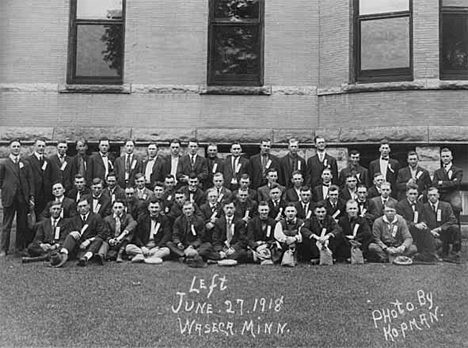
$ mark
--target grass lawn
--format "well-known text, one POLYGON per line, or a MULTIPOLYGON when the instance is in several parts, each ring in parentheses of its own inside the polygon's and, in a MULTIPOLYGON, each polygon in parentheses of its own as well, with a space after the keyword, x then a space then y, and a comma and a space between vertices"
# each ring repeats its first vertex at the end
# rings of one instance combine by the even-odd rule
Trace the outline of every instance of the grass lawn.
POLYGON ((468 347, 468 270, 465 245, 464 262, 460 265, 443 263, 435 265, 396 266, 377 264, 354 266, 343 264, 326 267, 302 265, 292 269, 274 266, 264 267, 248 264, 226 269, 213 264, 204 269, 192 269, 174 261, 158 265, 108 263, 104 267, 93 264, 83 269, 70 262, 62 269, 52 269, 43 264, 21 264, 18 258, 9 257, 0 261, 0 347, 205 347, 468 347), (216 286, 210 292, 212 281, 216 286), (401 304, 390 304, 398 300, 401 304))

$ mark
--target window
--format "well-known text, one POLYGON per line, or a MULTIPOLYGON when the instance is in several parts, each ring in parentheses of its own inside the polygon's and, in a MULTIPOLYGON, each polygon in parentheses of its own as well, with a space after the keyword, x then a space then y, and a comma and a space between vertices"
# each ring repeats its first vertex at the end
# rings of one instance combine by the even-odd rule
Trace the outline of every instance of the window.
POLYGON ((441 15, 440 44, 440 78, 448 80, 468 79, 468 0, 442 0, 441 15))
POLYGON ((71 0, 70 17, 69 56, 67 83, 74 84, 123 84, 124 42, 125 0, 71 0))
POLYGON ((263 44, 264 0, 210 0, 209 23, 208 68, 207 85, 248 86, 263 86, 263 44))
POLYGON ((361 82, 404 81, 413 79, 412 72, 412 0, 355 0, 355 61, 356 81, 361 82))

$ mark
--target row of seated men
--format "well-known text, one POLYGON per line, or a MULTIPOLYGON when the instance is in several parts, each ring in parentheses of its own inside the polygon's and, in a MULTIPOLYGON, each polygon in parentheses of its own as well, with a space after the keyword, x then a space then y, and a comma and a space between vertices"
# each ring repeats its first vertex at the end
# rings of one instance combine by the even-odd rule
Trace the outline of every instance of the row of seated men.
MULTIPOLYGON (((114 199, 118 191, 123 198, 122 191, 127 188, 134 189, 139 197, 145 196, 144 190, 164 191, 173 200, 176 195, 167 193, 180 188, 187 194, 188 198, 201 206, 206 199, 205 188, 216 187, 221 195, 221 189, 235 192, 241 188, 248 188, 248 199, 255 202, 269 201, 271 188, 278 185, 282 199, 272 199, 279 205, 300 200, 316 202, 326 200, 335 213, 339 210, 337 217, 344 212, 343 201, 359 198, 359 191, 366 191, 368 198, 388 195, 387 189, 381 190, 381 182, 390 182, 390 196, 403 199, 407 182, 418 185, 418 200, 425 202, 428 188, 432 186, 437 187, 442 200, 450 202, 458 219, 461 208, 459 186, 464 172, 452 164, 452 154, 447 148, 441 151, 443 167, 436 171, 431 181, 428 171, 418 165, 418 155, 414 152, 408 153, 408 166, 400 169, 398 161, 389 158, 390 148, 388 142, 382 142, 379 148, 381 156, 370 163, 369 170, 359 164, 360 153, 354 150, 350 152, 348 166, 337 173, 336 159, 326 153, 326 143, 324 137, 316 137, 315 142, 317 153, 306 161, 298 155, 299 143, 294 139, 289 140, 289 153, 280 159, 270 154, 271 142, 267 139, 261 141, 259 154, 247 159, 241 156, 242 148, 238 142, 231 145, 231 154, 224 160, 218 157, 216 144, 208 145, 206 159, 198 155, 198 141, 192 138, 188 143, 188 155, 180 156, 180 141, 174 140, 170 143, 171 154, 167 157, 159 156, 156 143, 148 144, 146 160, 142 160, 134 153, 135 143, 130 140, 125 142, 125 154, 113 161, 108 152, 110 145, 106 138, 99 140, 99 153, 92 156, 86 155, 87 145, 86 140, 80 138, 76 143, 78 153, 73 159, 66 155, 68 146, 65 141, 57 143, 57 154, 47 159, 44 155, 46 142, 40 139, 35 142, 34 153, 23 160, 20 155, 20 141, 12 141, 10 145, 10 156, 0 166, 0 180, 4 213, 0 257, 7 252, 12 221, 16 212, 19 230, 25 230, 26 212, 33 208, 38 217, 44 211, 47 202, 52 200, 52 182, 61 182, 68 195, 78 202, 80 196, 88 194, 97 178, 114 199), (300 193, 303 186, 310 187, 310 194, 300 193), (336 183, 339 188, 339 198, 336 192, 336 183), (16 169, 21 173, 20 178, 15 173, 16 169)), ((29 236, 17 242, 17 249, 23 250, 35 231, 30 231, 29 236)), ((100 203, 102 212, 109 213, 109 205, 100 203)), ((172 202, 170 198, 165 202, 165 209, 169 209, 172 202)), ((378 208, 371 204, 367 211, 378 208)))
MULTIPOLYGON (((352 247, 359 248, 366 257, 382 262, 388 260, 388 254, 411 256, 418 250, 418 261, 434 261, 440 259, 436 252, 447 261, 459 262, 460 232, 450 204, 439 200, 438 189, 433 187, 428 190, 427 203, 418 202, 419 193, 417 185, 409 183, 406 190, 406 197, 399 202, 392 198, 390 184, 386 182, 381 183, 381 195, 368 201, 365 185, 359 186, 360 196, 345 201, 339 198, 338 187, 331 186, 327 199, 313 202, 310 188, 302 186, 299 191, 299 199, 285 202, 279 184, 272 185, 267 199, 256 201, 249 197, 249 187, 242 187, 233 193, 224 187, 222 173, 214 175, 215 186, 197 196, 198 177, 191 173, 188 186, 174 191, 158 182, 153 192, 146 188, 143 174, 136 174, 136 188, 128 187, 123 194, 114 190, 116 186, 113 174, 108 177, 108 186, 105 190, 99 177, 93 181, 91 194, 78 195, 71 191, 70 198, 65 197, 63 185, 57 182, 53 187, 54 200, 41 215, 44 220, 38 224, 34 240, 28 247, 29 257, 23 258, 24 262, 48 259, 52 251, 61 251, 54 254, 54 265, 62 265, 70 256, 78 255, 80 265, 85 265, 95 255, 101 265, 107 258, 122 262, 125 255, 135 262, 160 263, 164 258, 173 257, 191 263, 197 256, 202 262, 230 259, 240 262, 264 261, 270 263, 281 262, 285 250, 294 249, 294 255, 301 260, 317 262, 321 249, 325 248, 339 260, 349 260, 352 247), (265 248, 270 256, 265 259, 265 248)), ((175 179, 169 174, 166 180, 173 183, 175 179)), ((83 185, 83 179, 78 175, 76 181, 83 185)))

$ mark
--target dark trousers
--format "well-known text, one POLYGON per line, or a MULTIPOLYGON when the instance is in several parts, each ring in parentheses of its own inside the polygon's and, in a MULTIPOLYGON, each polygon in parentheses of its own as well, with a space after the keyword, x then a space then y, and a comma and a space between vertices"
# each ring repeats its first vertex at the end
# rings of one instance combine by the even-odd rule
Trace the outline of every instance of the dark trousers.
POLYGON ((125 251, 125 249, 128 243, 128 240, 124 240, 119 243, 119 244, 112 246, 110 246, 108 242, 104 241, 102 243, 99 249, 98 254, 109 260, 116 260, 118 254, 120 250, 125 251))
POLYGON ((435 238, 431 233, 429 229, 420 230, 413 226, 409 228, 411 234, 413 238, 413 244, 415 244, 419 253, 427 253, 432 254, 435 252, 436 246, 435 238))
POLYGON ((16 223, 16 236, 15 245, 16 249, 21 250, 25 249, 27 247, 28 243, 32 241, 31 234, 27 227, 27 220, 28 206, 22 197, 17 194, 14 199, 13 203, 9 206, 3 208, 3 218, 1 240, 1 246, 0 251, 8 252, 10 241, 11 229, 15 213, 17 214, 16 223))
POLYGON ((454 245, 452 251, 455 252, 460 252, 461 248, 461 233, 460 228, 456 225, 451 225, 447 230, 441 231, 440 235, 440 239, 442 242, 442 254, 446 254, 448 253, 450 248, 450 244, 454 245))
MULTIPOLYGON (((320 252, 316 244, 316 240, 314 239, 304 238, 302 243, 298 244, 297 246, 300 260, 308 262, 312 259, 320 259, 320 252)), ((337 242, 333 237, 329 239, 329 248, 335 255, 335 251, 337 242)))
POLYGON ((79 258, 83 257, 86 252, 90 252, 94 255, 98 252, 103 242, 103 240, 99 237, 92 241, 90 245, 85 249, 80 249, 79 246, 84 241, 80 240, 75 240, 70 234, 67 235, 63 244, 62 248, 65 248, 68 252, 70 258, 74 257, 79 258))

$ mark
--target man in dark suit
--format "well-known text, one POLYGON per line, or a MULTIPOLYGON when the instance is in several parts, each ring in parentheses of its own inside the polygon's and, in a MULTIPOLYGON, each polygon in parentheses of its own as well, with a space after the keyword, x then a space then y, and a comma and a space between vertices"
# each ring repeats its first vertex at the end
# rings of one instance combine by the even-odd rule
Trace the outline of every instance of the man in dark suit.
POLYGON ((281 197, 282 196, 282 192, 281 188, 278 184, 274 184, 271 188, 269 194, 269 200, 267 201, 270 208, 269 216, 276 220, 277 221, 281 221, 284 217, 284 210, 287 204, 281 197))
POLYGON ((208 177, 208 168, 207 164, 206 159, 198 154, 199 144, 197 139, 193 138, 188 141, 188 153, 180 158, 177 170, 176 179, 177 177, 178 182, 184 185, 187 185, 189 180, 189 173, 195 173, 201 185, 205 185, 206 180, 208 177))
POLYGON ((332 183, 337 185, 338 181, 338 170, 337 163, 336 159, 332 156, 326 153, 326 145, 325 138, 321 136, 315 136, 315 142, 317 154, 308 159, 307 164, 307 179, 306 181, 309 187, 315 187, 321 184, 321 175, 324 169, 326 168, 330 169, 332 176, 332 183))
POLYGON ((249 198, 254 201, 257 201, 258 197, 258 195, 257 191, 250 188, 250 176, 247 174, 241 174, 239 182, 239 186, 237 190, 233 192, 234 197, 237 197, 238 191, 241 190, 248 190, 249 194, 249 198))
POLYGON ((393 159, 389 157, 391 150, 389 143, 384 139, 380 144, 379 151, 381 155, 378 159, 371 161, 369 167, 369 174, 372 179, 376 173, 381 173, 383 176, 385 181, 391 184, 392 193, 392 197, 397 198, 397 190, 396 183, 400 166, 398 160, 393 159))
POLYGON ((235 216, 243 220, 247 223, 252 219, 257 212, 257 203, 249 198, 248 190, 238 190, 237 198, 235 201, 235 216))
POLYGON ((300 189, 300 200, 294 203, 296 207, 297 213, 297 217, 300 219, 304 220, 310 218, 312 215, 314 210, 315 204, 312 200, 312 193, 309 187, 307 186, 302 186, 300 189))
POLYGON ((51 253, 55 250, 59 249, 64 241, 66 235, 70 232, 68 229, 68 219, 61 218, 62 207, 60 202, 56 201, 48 202, 46 209, 48 210, 48 218, 43 219, 42 221, 38 223, 34 240, 28 247, 28 253, 29 257, 23 257, 22 260, 23 263, 49 260, 51 253))
MULTIPOLYGON (((165 158, 164 175, 166 179, 167 175, 171 175, 175 178, 176 178, 179 162, 181 157, 180 152, 180 148, 181 144, 179 139, 173 139, 170 143, 170 154, 165 158)), ((177 182, 177 178, 175 182, 177 189, 181 185, 177 182)))
POLYGON ((100 178, 104 183, 109 172, 113 172, 114 168, 112 160, 109 155, 109 147, 110 149, 109 138, 104 137, 99 140, 99 151, 97 154, 90 156, 89 163, 89 177, 93 179, 96 178, 100 178))
POLYGON ((369 206, 369 213, 371 214, 373 221, 380 217, 384 215, 384 210, 386 202, 391 202, 395 207, 398 201, 391 196, 391 184, 387 182, 383 182, 380 187, 381 193, 380 197, 375 197, 370 199, 369 206))
POLYGON ((208 177, 206 181, 205 190, 213 186, 213 176, 217 173, 224 173, 224 160, 218 156, 218 148, 216 144, 210 143, 207 148, 207 158, 206 156, 208 171, 208 177))
POLYGON ((83 267, 87 265, 88 261, 98 252, 103 241, 106 240, 108 233, 101 217, 97 214, 90 211, 91 205, 86 198, 81 198, 77 205, 78 214, 69 220, 69 229, 71 232, 66 236, 59 254, 51 256, 51 264, 56 267, 61 267, 66 261, 75 257, 79 259, 78 265, 83 267), (60 259, 55 263, 55 259, 60 259))
POLYGON ((373 180, 373 184, 368 190, 368 199, 371 199, 375 197, 379 197, 381 194, 381 187, 380 189, 381 184, 385 181, 383 175, 380 173, 376 173, 374 176, 373 180))
POLYGON ((272 187, 275 186, 279 187, 281 191, 281 194, 283 194, 285 190, 285 187, 277 183, 278 177, 278 173, 276 169, 274 168, 270 168, 267 172, 266 179, 267 177, 267 184, 258 188, 257 190, 258 194, 258 201, 265 201, 269 199, 270 195, 269 193, 272 187))
MULTIPOLYGON (((52 193, 54 197, 54 202, 60 203, 61 207, 60 218, 67 219, 77 215, 76 202, 72 199, 64 196, 65 189, 61 183, 55 183, 52 187, 52 193)), ((41 214, 37 219, 46 219, 50 218, 50 201, 49 203, 41 214)))
POLYGON ((204 203, 205 199, 205 194, 202 189, 201 191, 200 184, 197 174, 193 172, 189 174, 189 178, 187 182, 188 185, 185 186, 179 189, 182 192, 186 195, 189 201, 194 203, 199 207, 204 203))
POLYGON ((419 159, 418 154, 414 151, 409 151, 407 157, 408 166, 400 169, 398 173, 397 182, 396 186, 398 191, 398 196, 399 200, 405 199, 406 193, 406 185, 411 183, 417 185, 419 194, 418 199, 421 200, 426 196, 427 190, 431 185, 431 179, 428 171, 418 165, 419 159))
POLYGON ((101 218, 105 218, 107 216, 111 214, 111 200, 109 196, 103 192, 103 181, 99 178, 95 178, 92 182, 91 190, 93 194, 84 196, 90 202, 91 210, 94 213, 100 215, 101 218))
POLYGON ((339 189, 337 185, 331 185, 329 189, 328 196, 324 201, 325 202, 325 206, 327 210, 327 214, 329 215, 337 221, 338 221, 340 217, 344 216, 346 212, 346 203, 343 199, 339 198, 339 189))
POLYGON ((286 190, 283 197, 286 202, 295 202, 299 201, 300 197, 300 190, 304 183, 303 174, 299 171, 295 171, 292 175, 292 182, 293 186, 287 189, 286 190))
POLYGON ((275 241, 274 234, 276 223, 277 223, 273 218, 269 217, 269 207, 266 201, 261 201, 258 206, 258 214, 247 223, 247 242, 250 249, 247 253, 248 261, 259 262, 264 261, 255 257, 254 256, 254 252, 260 252, 261 249, 265 248, 270 249, 275 241))
POLYGON ((165 162, 164 158, 158 155, 158 148, 156 143, 150 143, 147 148, 147 152, 148 156, 143 162, 143 173, 145 177, 146 183, 148 189, 153 190, 155 182, 160 182, 164 181, 164 170, 165 162))
POLYGON ((87 140, 83 138, 78 138, 75 143, 77 152, 77 155, 72 158, 71 162, 71 166, 70 175, 72 181, 78 173, 80 175, 85 179, 87 185, 89 185, 93 179, 90 174, 90 158, 87 153, 88 148, 88 144, 87 140))
POLYGON ((221 217, 223 213, 222 204, 218 199, 218 191, 214 188, 209 188, 206 193, 206 203, 200 206, 200 210, 202 215, 202 217, 205 223, 206 231, 205 235, 202 242, 213 242, 211 237, 215 222, 221 217))
POLYGON ((20 159, 21 143, 17 140, 12 140, 9 145, 10 156, 0 163, 0 183, 3 212, 2 232, 1 237, 0 258, 5 257, 8 252, 10 241, 10 233, 15 213, 17 218, 16 223, 17 228, 15 246, 18 251, 22 251, 27 247, 27 243, 32 237, 27 235, 28 231, 26 223, 30 205, 32 207, 35 199, 34 194, 34 183, 29 163, 20 159))
POLYGON ((238 189, 240 176, 243 174, 248 174, 250 170, 250 166, 249 161, 245 158, 241 157, 242 149, 241 144, 236 142, 232 144, 230 149, 231 155, 227 156, 224 162, 224 172, 225 186, 232 191, 238 189))
POLYGON ((348 165, 340 171, 339 178, 339 182, 340 188, 344 188, 348 174, 354 174, 358 181, 358 184, 363 184, 367 187, 371 187, 371 179, 369 176, 368 170, 364 167, 360 165, 360 152, 357 150, 351 150, 349 154, 348 161, 348 165))
POLYGON ((437 188, 431 187, 428 191, 428 202, 424 204, 423 213, 423 220, 435 238, 440 239, 442 246, 441 255, 445 261, 460 263, 461 240, 460 230, 457 224, 457 221, 450 204, 439 200, 439 193, 437 188))
POLYGON ((58 173, 58 181, 62 183, 67 193, 73 186, 73 177, 71 176, 72 158, 66 154, 68 149, 68 145, 66 140, 61 140, 57 142, 57 153, 49 157, 50 162, 54 167, 55 172, 58 173))
POLYGON ((327 199, 329 192, 330 187, 332 184, 332 179, 333 177, 330 168, 324 168, 321 175, 321 180, 320 184, 314 187, 313 190, 313 200, 316 202, 321 201, 327 199))
POLYGON ((307 174, 307 168, 305 159, 298 155, 299 147, 299 143, 298 139, 290 138, 288 147, 289 151, 287 155, 286 155, 280 159, 280 175, 279 182, 280 184, 290 189, 293 185, 293 174, 298 171, 302 174, 303 179, 305 179, 307 174))
POLYGON ((121 200, 125 201, 125 190, 118 185, 116 176, 114 172, 112 172, 107 175, 106 181, 107 185, 104 191, 111 199, 111 202, 114 202, 116 200, 121 200))
POLYGON ((356 201, 358 204, 358 210, 359 216, 365 218, 370 227, 372 228, 372 224, 374 219, 372 215, 370 214, 369 209, 369 204, 370 206, 369 200, 367 197, 367 187, 363 184, 359 184, 357 190, 357 197, 356 201))
POLYGON ((357 198, 357 187, 358 181, 357 177, 353 174, 350 173, 346 178, 345 185, 342 189, 340 193, 340 198, 344 200, 346 202, 349 200, 356 200, 357 198))
POLYGON ((117 158, 115 162, 114 171, 117 177, 117 181, 120 187, 134 186, 135 180, 135 175, 142 172, 142 162, 140 158, 134 154, 135 142, 132 140, 128 140, 125 142, 124 149, 125 153, 121 156, 117 158))
POLYGON ((411 234, 413 238, 413 241, 417 248, 419 255, 415 255, 416 259, 431 261, 435 261, 438 259, 435 254, 436 244, 434 236, 424 221, 423 209, 424 210, 423 204, 418 199, 419 193, 418 184, 411 182, 406 185, 406 197, 398 202, 396 206, 396 213, 404 218, 411 234))
POLYGON ((34 183, 33 183, 35 202, 34 209, 37 217, 44 210, 47 203, 52 200, 52 184, 58 180, 58 173, 55 172, 55 168, 51 163, 49 159, 44 156, 46 144, 45 140, 41 139, 36 139, 34 146, 34 153, 24 160, 29 162, 31 173, 34 183))
POLYGON ((224 179, 223 174, 218 172, 218 173, 214 174, 213 179, 213 184, 212 188, 213 188, 217 191, 218 195, 218 202, 222 203, 226 200, 228 200, 232 199, 233 195, 233 193, 229 189, 224 186, 224 179))
POLYGON ((260 153, 255 155, 250 158, 250 177, 252 181, 252 188, 257 189, 267 183, 267 179, 266 177, 268 170, 272 169, 276 169, 278 175, 278 179, 281 175, 280 169, 280 163, 278 157, 270 154, 271 146, 271 139, 262 139, 260 142, 260 153))
POLYGON ((83 196, 88 195, 92 192, 91 191, 86 185, 86 181, 84 177, 80 174, 76 174, 74 178, 74 188, 69 191, 66 196, 70 198, 76 202, 78 202, 83 196))

